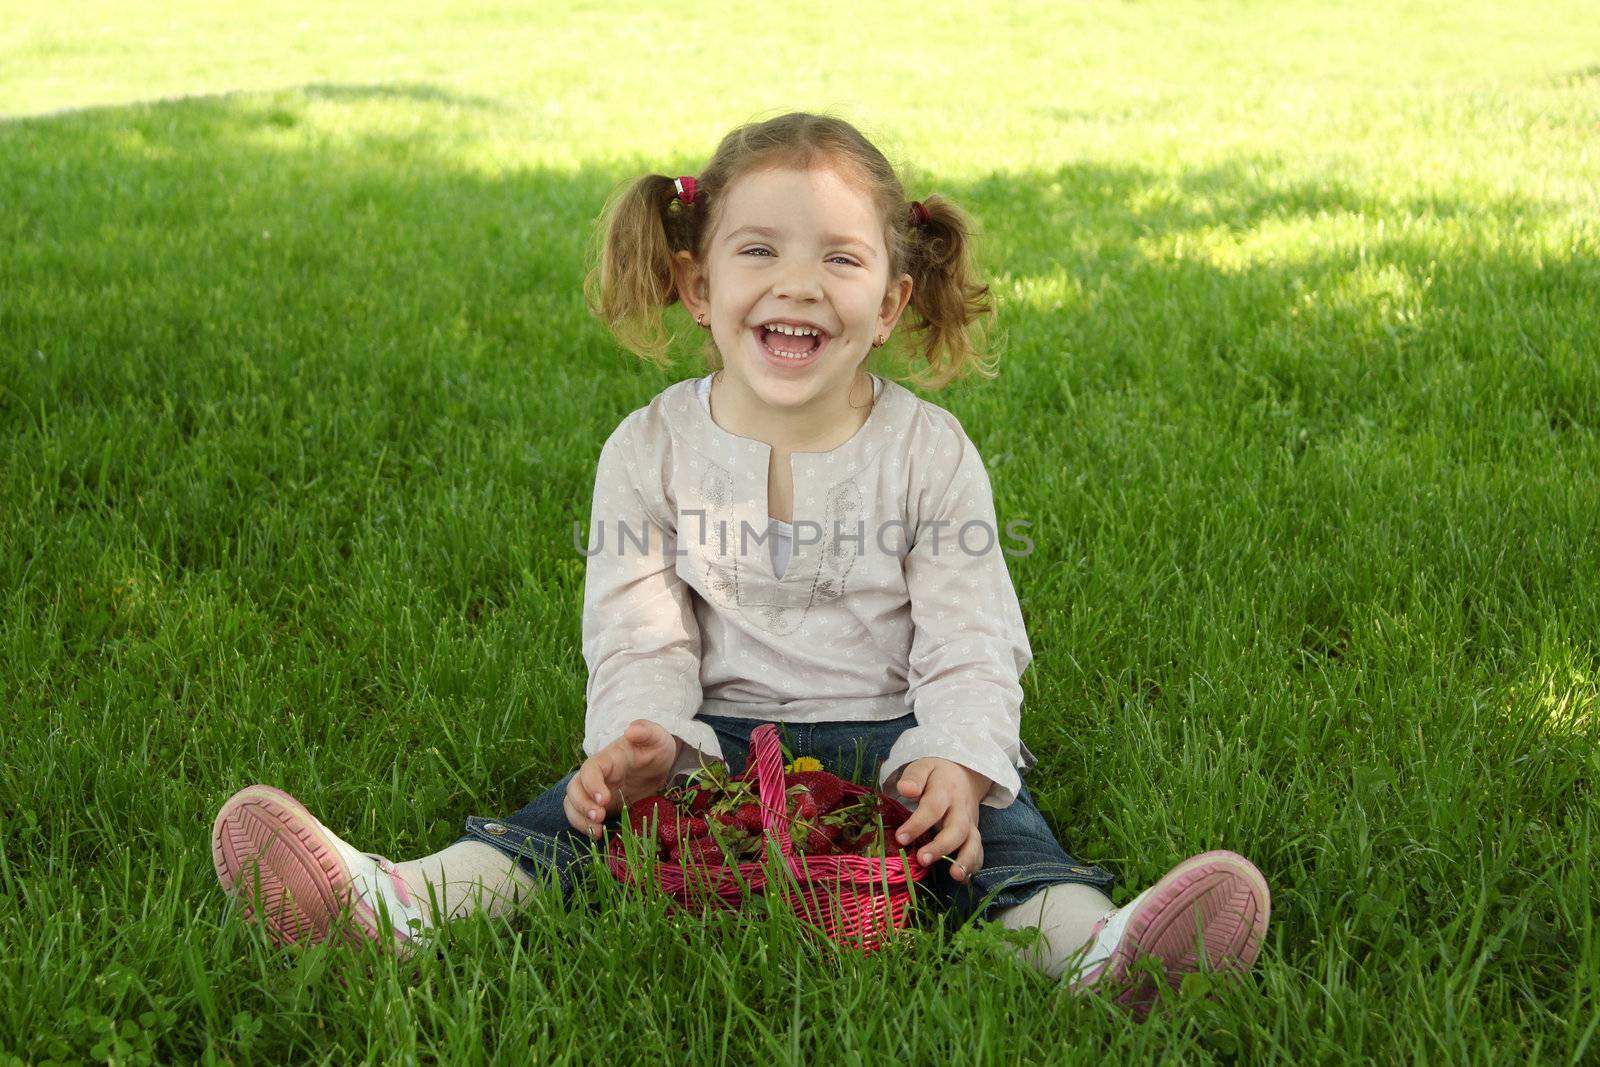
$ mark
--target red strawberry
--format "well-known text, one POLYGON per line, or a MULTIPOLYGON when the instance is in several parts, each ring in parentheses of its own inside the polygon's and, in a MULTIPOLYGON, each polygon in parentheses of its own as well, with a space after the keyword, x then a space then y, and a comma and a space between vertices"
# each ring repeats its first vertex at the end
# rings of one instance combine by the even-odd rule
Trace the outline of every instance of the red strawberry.
POLYGON ((811 855, 826 855, 835 852, 841 829, 825 823, 813 825, 809 831, 802 829, 803 840, 797 841, 797 847, 802 854, 811 855))
POLYGON ((787 776, 791 788, 797 785, 806 788, 815 799, 820 812, 828 812, 837 808, 845 798, 845 781, 826 771, 796 771, 787 776))
POLYGON ((800 792, 791 805, 789 816, 790 820, 787 830, 792 842, 797 850, 804 851, 804 844, 812 830, 819 824, 820 818, 815 799, 807 793, 800 792))
POLYGON ((715 866, 723 865, 726 861, 726 854, 717 841, 710 837, 694 837, 686 840, 680 850, 680 859, 675 862, 682 863, 697 863, 715 866))
POLYGON ((650 832, 648 824, 653 819, 658 827, 676 823, 676 810, 666 798, 658 796, 650 796, 629 804, 628 813, 629 825, 635 834, 645 835, 650 832))
POLYGON ((692 814, 702 816, 706 815, 711 807, 712 799, 710 790, 703 788, 693 788, 688 791, 688 809, 692 814))
POLYGON ((696 772, 692 785, 705 799, 706 810, 700 810, 697 803, 690 808, 694 814, 703 814, 728 807, 730 803, 754 793, 752 784, 730 775, 725 763, 718 762, 707 766, 696 772))
POLYGON ((741 805, 733 814, 734 824, 746 831, 759 834, 763 831, 762 810, 758 803, 751 802, 741 805))
POLYGON ((792 819, 807 823, 813 823, 819 815, 819 806, 814 796, 807 792, 800 792, 792 802, 790 814, 792 819))
POLYGON ((629 807, 629 821, 634 833, 642 835, 647 834, 650 822, 654 822, 656 839, 664 848, 671 849, 684 837, 694 834, 697 825, 700 833, 705 833, 706 821, 700 818, 685 819, 669 799, 661 796, 651 796, 636 802, 629 807))

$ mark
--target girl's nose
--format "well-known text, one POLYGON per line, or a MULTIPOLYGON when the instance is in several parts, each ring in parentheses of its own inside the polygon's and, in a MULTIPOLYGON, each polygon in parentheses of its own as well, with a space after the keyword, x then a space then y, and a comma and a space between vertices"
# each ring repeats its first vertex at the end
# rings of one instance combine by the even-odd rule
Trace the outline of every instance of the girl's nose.
POLYGON ((797 264, 784 271, 777 281, 773 290, 775 296, 804 300, 820 299, 821 287, 815 271, 811 267, 797 264))

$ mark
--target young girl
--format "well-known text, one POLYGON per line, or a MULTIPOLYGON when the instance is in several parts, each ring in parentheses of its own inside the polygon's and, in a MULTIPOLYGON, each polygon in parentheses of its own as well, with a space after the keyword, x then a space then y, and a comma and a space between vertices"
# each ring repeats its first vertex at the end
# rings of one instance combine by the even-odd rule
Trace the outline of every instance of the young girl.
MULTIPOLYGON (((932 830, 927 888, 953 911, 1043 932, 1022 954, 1075 989, 1120 980, 1138 957, 1159 956, 1173 984, 1197 967, 1247 969, 1258 954, 1269 915, 1269 889, 1254 865, 1230 851, 1191 856, 1119 910, 1105 894, 1114 876, 1066 854, 1021 779, 1035 759, 1019 739, 1020 677, 1033 656, 1002 552, 988 477, 977 450, 951 413, 864 369, 873 348, 885 345, 906 317, 917 384, 938 386, 974 370, 991 377, 972 340, 989 291, 973 279, 966 217, 942 196, 909 203, 889 162, 854 127, 830 117, 794 113, 732 131, 697 178, 640 177, 608 205, 590 300, 621 341, 648 359, 665 362, 664 310, 679 301, 708 336, 708 376, 676 383, 624 419, 599 454, 581 627, 588 677, 584 764, 522 810, 501 819, 468 818, 465 837, 436 855, 396 865, 344 843, 290 796, 266 786, 247 787, 222 806, 212 834, 216 868, 227 891, 254 889, 270 931, 283 942, 323 938, 346 906, 371 938, 417 939, 436 920, 483 907, 498 915, 541 885, 558 883, 564 893, 624 804, 711 760, 743 769, 751 731, 762 722, 782 723, 792 752, 848 771, 858 755, 914 809, 901 840, 932 830)), ((1141 1017, 1156 993, 1147 981, 1121 995, 1141 1017)))

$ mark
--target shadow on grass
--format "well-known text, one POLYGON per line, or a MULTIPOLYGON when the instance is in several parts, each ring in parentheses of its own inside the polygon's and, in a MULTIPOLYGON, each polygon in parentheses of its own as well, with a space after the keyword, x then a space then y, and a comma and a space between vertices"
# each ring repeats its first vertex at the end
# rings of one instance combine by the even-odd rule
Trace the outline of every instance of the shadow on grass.
POLYGON ((507 110, 503 104, 495 99, 477 94, 466 94, 428 84, 348 84, 313 83, 296 90, 308 97, 338 102, 366 101, 370 100, 401 101, 496 112, 507 110))
POLYGON ((0 112, 0 130, 11 124, 49 122, 81 116, 107 116, 115 119, 133 112, 188 104, 257 101, 280 94, 286 94, 346 103, 377 101, 400 101, 494 112, 505 111, 504 106, 497 100, 477 94, 463 94, 436 85, 413 83, 359 84, 310 83, 305 85, 277 90, 263 89, 244 89, 191 93, 137 101, 64 108, 39 114, 17 115, 0 112))
MULTIPOLYGON (((2 309, 13 375, 0 410, 7 421, 60 404, 169 399, 184 433, 197 424, 185 397, 214 393, 174 388, 193 377, 224 389, 248 387, 240 362, 273 386, 340 367, 372 389, 393 391, 389 413, 411 431, 449 395, 449 370, 483 358, 535 365, 564 389, 530 391, 533 417, 565 404, 565 387, 610 392, 614 401, 572 429, 571 443, 586 441, 660 386, 653 375, 610 373, 632 365, 583 314, 578 294, 584 240, 607 190, 631 172, 616 167, 482 172, 429 136, 367 127, 316 137, 298 129, 303 101, 397 100, 426 106, 494 106, 430 85, 311 85, 295 92, 200 98, 15 122, 2 134, 11 161, 0 181, 11 259, 2 277, 18 296, 2 309)), ((1078 165, 937 186, 975 212, 989 231, 984 260, 1015 292, 1000 300, 1015 373, 1070 367, 1078 388, 1175 381, 1174 367, 1231 360, 1263 390, 1352 416, 1370 412, 1416 369, 1411 354, 1516 369, 1552 430, 1595 428, 1594 378, 1561 358, 1594 320, 1585 297, 1600 281, 1594 257, 1576 249, 1568 258, 1504 246, 1505 230, 1536 225, 1555 209, 1522 201, 1384 197, 1338 182, 1282 181, 1271 159, 1247 158, 1171 176, 1132 166, 1078 165), (1263 227, 1299 229, 1266 248, 1238 247, 1263 227), (1337 246, 1316 241, 1318 227, 1349 231, 1337 246), (1057 338, 1075 341, 1072 360, 1061 361, 1057 338)), ((1029 402, 1050 410, 1067 401, 1062 382, 1030 383, 1029 402)), ((1207 392, 1237 384, 1204 372, 1188 379, 1207 392)))
MULTIPOLYGON (((2 265, 0 428, 45 486, 33 518, 46 526, 73 512, 132 522, 175 570, 219 568, 223 545, 249 537, 263 510, 291 506, 326 516, 322 545, 347 561, 358 529, 402 515, 413 492, 494 493, 534 483, 581 515, 599 446, 625 413, 698 364, 690 341, 679 348, 671 376, 638 366, 586 313, 580 294, 585 241, 607 192, 634 171, 622 165, 565 170, 485 168, 451 147, 443 107, 490 105, 430 86, 313 85, 296 92, 204 98, 28 120, 0 128, 0 239, 12 252, 2 265), (305 128, 307 101, 414 102, 429 125, 390 130, 368 115, 332 132, 305 128), (71 435, 59 448, 40 448, 52 432, 71 435)), ((1542 246, 1535 234, 1560 214, 1538 202, 1383 196, 1339 182, 1288 181, 1268 158, 1242 158, 1222 166, 1165 174, 1130 165, 1079 164, 934 186, 967 206, 987 230, 980 252, 998 286, 1007 365, 999 383, 961 382, 936 399, 958 410, 999 468, 1015 456, 1047 469, 1063 463, 1051 436, 1024 429, 1080 417, 1087 401, 1126 405, 1157 434, 1184 421, 1295 459, 1361 432, 1443 435, 1448 450, 1515 451, 1536 431, 1589 442, 1600 419, 1600 376, 1584 339, 1600 333, 1592 294, 1600 285, 1592 248, 1542 246), (1487 416, 1515 434, 1483 434, 1487 416)), ((567 522, 552 523, 535 550, 552 564, 567 552, 567 522)), ((1342 621, 1315 621, 1308 642, 1338 656, 1342 621)), ((1113 467, 1123 439, 1102 436, 1083 445, 1113 467)), ((513 582, 522 568, 508 557, 492 568, 493 587, 513 582)), ((656 161, 664 171, 697 164, 689 159, 656 161)))
POLYGON ((1582 82, 1600 81, 1600 63, 1597 63, 1578 68, 1558 76, 1554 80, 1557 84, 1570 85, 1582 82))

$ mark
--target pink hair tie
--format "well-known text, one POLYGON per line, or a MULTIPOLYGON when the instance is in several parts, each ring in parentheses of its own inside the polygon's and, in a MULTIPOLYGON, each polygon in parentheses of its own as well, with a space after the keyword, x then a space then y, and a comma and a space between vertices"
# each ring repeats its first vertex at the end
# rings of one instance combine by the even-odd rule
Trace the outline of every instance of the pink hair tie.
POLYGON ((922 226, 927 224, 930 218, 929 212, 921 201, 913 201, 910 206, 913 225, 922 226))
POLYGON ((676 193, 676 199, 686 204, 693 204, 696 193, 696 179, 690 175, 674 178, 676 193))

